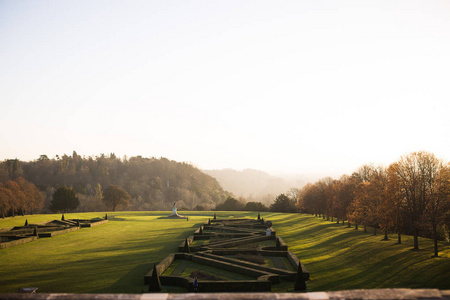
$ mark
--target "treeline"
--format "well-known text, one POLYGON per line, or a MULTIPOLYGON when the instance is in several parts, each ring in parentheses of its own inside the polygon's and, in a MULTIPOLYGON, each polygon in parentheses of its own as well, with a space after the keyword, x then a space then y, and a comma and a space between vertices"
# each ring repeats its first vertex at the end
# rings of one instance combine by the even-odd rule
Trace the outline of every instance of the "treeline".
POLYGON ((16 181, 21 177, 35 185, 43 195, 45 200, 43 206, 34 208, 34 212, 44 212, 49 211, 50 204, 53 199, 53 193, 60 187, 66 186, 74 189, 80 202, 77 211, 103 211, 107 209, 103 200, 103 193, 108 187, 113 185, 122 187, 130 196, 128 210, 169 210, 175 201, 179 209, 186 209, 193 210, 197 208, 209 210, 215 207, 217 203, 224 202, 231 194, 223 190, 217 180, 205 174, 190 164, 178 162, 164 158, 146 158, 139 156, 128 158, 118 158, 114 154, 83 158, 74 151, 72 156, 64 155, 50 159, 46 155, 42 155, 35 161, 26 162, 15 159, 3 161, 0 165, 0 183, 16 181))
POLYGON ((448 239, 450 224, 450 165, 427 152, 414 152, 401 158, 387 167, 364 165, 351 175, 344 175, 338 180, 327 178, 322 179, 313 184, 308 184, 299 191, 297 198, 297 206, 302 212, 311 213, 328 220, 345 223, 348 219, 348 225, 363 226, 365 231, 367 226, 374 227, 374 235, 378 229, 385 233, 386 240, 390 231, 398 234, 398 243, 401 243, 401 234, 409 234, 414 236, 414 249, 419 250, 418 236, 433 237, 435 246, 435 256, 439 255, 437 240, 448 239))
POLYGON ((228 197, 225 202, 217 204, 214 210, 217 211, 246 211, 265 212, 269 211, 274 212, 297 212, 296 203, 295 197, 290 197, 284 194, 280 194, 274 199, 272 204, 269 207, 261 202, 249 201, 251 202, 246 202, 242 199, 238 200, 232 197, 228 197))

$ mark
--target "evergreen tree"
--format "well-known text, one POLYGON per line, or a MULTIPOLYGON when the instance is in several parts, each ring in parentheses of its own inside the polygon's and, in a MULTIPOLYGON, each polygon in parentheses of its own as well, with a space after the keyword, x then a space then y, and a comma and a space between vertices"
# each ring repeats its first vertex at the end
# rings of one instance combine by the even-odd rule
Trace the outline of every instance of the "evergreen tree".
POLYGON ((277 212, 294 212, 296 211, 295 204, 290 198, 283 194, 280 194, 276 199, 274 203, 270 206, 270 211, 277 212))
POLYGON ((56 212, 61 211, 65 213, 71 210, 75 210, 79 205, 80 204, 74 189, 70 187, 59 187, 53 194, 53 198, 50 204, 50 209, 52 212, 56 212))

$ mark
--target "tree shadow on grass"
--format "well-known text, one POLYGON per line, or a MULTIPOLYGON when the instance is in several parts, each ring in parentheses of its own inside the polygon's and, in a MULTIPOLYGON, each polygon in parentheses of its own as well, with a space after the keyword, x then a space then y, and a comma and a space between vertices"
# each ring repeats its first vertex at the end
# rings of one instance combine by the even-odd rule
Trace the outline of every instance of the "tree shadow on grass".
POLYGON ((116 221, 125 221, 128 220, 124 218, 110 217, 109 217, 108 220, 113 222, 116 221))
MULTIPOLYGON (((177 248, 179 243, 190 235, 192 235, 192 232, 183 232, 168 245, 163 246, 157 253, 161 255, 153 255, 146 261, 138 264, 131 270, 122 276, 110 286, 99 289, 96 293, 139 293, 148 291, 148 286, 144 284, 144 276, 152 270, 154 264, 158 264, 162 260, 170 253, 176 253, 178 249, 177 248)), ((117 259, 122 261, 127 260, 133 261, 135 255, 123 255, 117 259)), ((134 249, 139 248, 143 249, 148 248, 148 245, 143 245, 139 240, 133 248, 134 249)), ((201 223, 194 226, 199 227, 201 223)))
POLYGON ((148 286, 144 284, 144 276, 153 268, 153 263, 146 263, 137 266, 121 277, 115 282, 110 286, 99 289, 96 293, 137 293, 148 292, 148 286))

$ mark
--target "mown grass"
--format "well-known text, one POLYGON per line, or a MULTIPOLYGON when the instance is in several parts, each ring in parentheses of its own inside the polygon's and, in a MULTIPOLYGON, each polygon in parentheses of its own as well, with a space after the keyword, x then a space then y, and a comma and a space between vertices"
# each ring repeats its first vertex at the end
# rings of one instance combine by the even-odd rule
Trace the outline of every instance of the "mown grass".
MULTIPOLYGON (((111 221, 107 224, 70 233, 10 248, 0 250, 0 293, 13 292, 20 287, 37 286, 40 292, 101 293, 139 293, 148 289, 142 282, 145 275, 157 263, 176 250, 179 244, 212 216, 212 212, 188 212, 183 214, 189 217, 189 221, 183 220, 163 219, 159 217, 166 216, 171 212, 117 212, 108 214, 111 221)), ((273 222, 277 232, 310 271, 312 279, 308 283, 308 290, 313 291, 370 288, 431 288, 450 289, 450 244, 440 242, 440 258, 433 258, 433 242, 428 239, 420 239, 421 251, 412 251, 412 237, 403 236, 403 244, 397 246, 395 237, 388 241, 382 241, 382 235, 373 236, 372 232, 366 233, 308 215, 294 214, 264 213, 262 217, 273 222)), ((27 218, 29 223, 48 221, 62 218, 58 215, 39 215, 0 219, 0 227, 22 226, 27 218)), ((217 217, 249 217, 256 218, 257 213, 235 212, 217 212, 217 217)), ((88 213, 84 214, 66 214, 65 218, 86 218, 103 217, 105 213, 88 213)))
POLYGON ((307 288, 315 291, 324 290, 335 290, 369 288, 431 288, 450 289, 450 245, 444 242, 439 244, 440 251, 438 259, 433 257, 433 243, 431 239, 419 238, 420 251, 412 251, 413 240, 412 236, 403 236, 401 245, 397 244, 396 236, 392 236, 389 241, 382 241, 383 235, 374 236, 371 229, 365 234, 362 229, 358 230, 334 223, 310 215, 282 214, 264 216, 273 221, 277 232, 289 246, 289 250, 293 251, 310 271, 311 279, 307 288))
MULTIPOLYGON (((143 283, 143 279, 146 273, 150 271, 154 263, 158 263, 170 253, 176 252, 177 246, 187 237, 193 233, 198 226, 206 221, 210 214, 189 214, 189 221, 182 219, 160 219, 161 216, 168 216, 170 212, 118 212, 108 213, 109 223, 91 228, 84 228, 78 231, 18 246, 0 250, 0 292, 14 292, 18 287, 37 286, 40 292, 105 293, 139 293, 148 289, 143 283)), ((26 219, 31 223, 61 218, 61 215, 41 215, 10 218, 0 221, 0 227, 8 227, 18 225, 23 225, 26 219)), ((91 213, 87 214, 66 214, 65 218, 81 218, 102 217, 105 213, 91 213)))

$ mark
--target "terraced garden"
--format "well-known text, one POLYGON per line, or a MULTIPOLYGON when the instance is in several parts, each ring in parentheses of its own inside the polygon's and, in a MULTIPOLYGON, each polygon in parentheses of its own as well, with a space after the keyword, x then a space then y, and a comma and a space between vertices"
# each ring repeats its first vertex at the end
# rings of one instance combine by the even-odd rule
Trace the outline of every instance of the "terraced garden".
MULTIPOLYGON (((170 212, 117 212, 108 214, 110 223, 84 230, 85 229, 46 239, 42 239, 22 245, 0 250, 0 293, 12 292, 21 287, 37 286, 40 292, 99 293, 138 293, 148 290, 148 285, 144 284, 144 276, 170 253, 176 252, 179 246, 214 214, 210 212, 182 212, 190 221, 164 219, 170 212)), ((450 289, 450 245, 446 242, 439 242, 440 257, 433 258, 433 244, 430 239, 419 238, 420 251, 412 251, 412 237, 403 236, 403 244, 398 245, 395 237, 388 241, 382 241, 382 236, 373 236, 370 227, 368 233, 308 215, 272 213, 263 213, 261 217, 273 221, 277 232, 310 272, 310 279, 307 286, 308 291, 336 290, 368 288, 429 288, 450 289)), ((23 226, 27 218, 29 223, 44 222, 62 218, 58 215, 38 215, 0 219, 0 228, 19 226, 23 226)), ((257 218, 257 213, 243 212, 216 212, 218 218, 257 218)), ((105 213, 66 214, 67 219, 88 219, 103 217, 105 213)), ((293 285, 289 281, 289 287, 274 285, 271 291, 282 291, 293 285)))
POLYGON ((198 282, 198 291, 205 292, 251 292, 271 291, 274 286, 282 286, 284 291, 306 291, 305 281, 309 279, 309 272, 300 262, 294 253, 290 252, 281 237, 277 236, 271 221, 264 221, 258 214, 258 219, 232 219, 228 218, 220 219, 215 216, 202 225, 178 247, 178 253, 171 254, 153 268, 152 272, 145 276, 145 282, 150 285, 149 292, 172 292, 174 287, 183 288, 185 292, 194 292, 194 282, 198 282), (249 278, 242 278, 243 275, 249 278))

